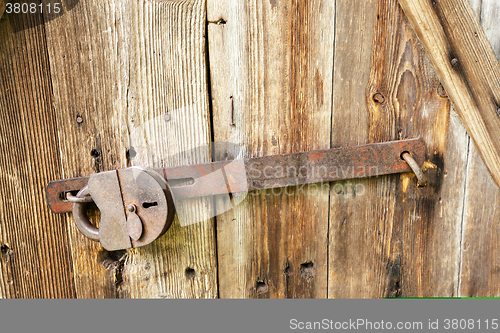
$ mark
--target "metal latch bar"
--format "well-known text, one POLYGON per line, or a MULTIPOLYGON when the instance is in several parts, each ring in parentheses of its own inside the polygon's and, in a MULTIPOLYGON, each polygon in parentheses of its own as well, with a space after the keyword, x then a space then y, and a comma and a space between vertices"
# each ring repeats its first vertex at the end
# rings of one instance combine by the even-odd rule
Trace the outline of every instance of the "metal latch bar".
MULTIPOLYGON (((174 198, 187 198, 241 192, 334 181, 356 178, 372 177, 412 171, 412 169, 402 157, 403 153, 408 152, 420 167, 424 162, 425 150, 423 142, 419 139, 409 139, 396 141, 297 153, 208 163, 167 168, 155 170, 169 182, 174 198), (173 185, 174 181, 180 179, 193 179, 192 184, 179 186, 173 185)), ((70 212, 73 207, 73 203, 66 199, 67 193, 75 193, 87 185, 89 177, 80 177, 71 179, 53 181, 48 184, 46 192, 47 203, 53 212, 58 213, 70 212)))

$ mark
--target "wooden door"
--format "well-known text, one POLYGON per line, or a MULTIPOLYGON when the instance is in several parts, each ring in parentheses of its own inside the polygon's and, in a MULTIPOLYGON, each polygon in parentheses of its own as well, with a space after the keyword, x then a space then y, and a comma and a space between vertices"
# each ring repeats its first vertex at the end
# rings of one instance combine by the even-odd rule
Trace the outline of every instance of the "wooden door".
MULTIPOLYGON (((253 3, 239 0, 197 0, 181 1, 139 0, 61 0, 65 14, 4 14, 0 20, 0 198, 0 298, 86 298, 352 298, 427 296, 499 296, 496 253, 499 242, 496 230, 498 189, 491 179, 396 0, 273 0, 253 3), (431 185, 419 189, 412 173, 250 193, 240 205, 206 221, 181 228, 179 218, 162 238, 143 248, 110 252, 79 234, 70 215, 54 215, 45 204, 44 189, 49 181, 135 165, 161 167, 225 159, 221 151, 192 155, 183 152, 215 142, 233 142, 244 148, 246 158, 395 140, 420 136, 427 146, 424 168, 431 185), (228 125, 232 106, 235 126, 228 125)), ((495 49, 500 36, 494 26, 498 8, 494 0, 471 0, 495 49)), ((196 199, 190 205, 193 213, 215 212, 225 202, 196 199)))

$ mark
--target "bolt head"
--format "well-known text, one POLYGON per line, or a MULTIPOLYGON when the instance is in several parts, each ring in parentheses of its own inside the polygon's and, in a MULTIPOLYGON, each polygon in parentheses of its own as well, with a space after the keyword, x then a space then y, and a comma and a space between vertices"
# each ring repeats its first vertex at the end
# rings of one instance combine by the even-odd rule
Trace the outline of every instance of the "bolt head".
POLYGON ((136 206, 134 204, 130 204, 127 206, 127 210, 130 212, 135 212, 136 210, 136 206))

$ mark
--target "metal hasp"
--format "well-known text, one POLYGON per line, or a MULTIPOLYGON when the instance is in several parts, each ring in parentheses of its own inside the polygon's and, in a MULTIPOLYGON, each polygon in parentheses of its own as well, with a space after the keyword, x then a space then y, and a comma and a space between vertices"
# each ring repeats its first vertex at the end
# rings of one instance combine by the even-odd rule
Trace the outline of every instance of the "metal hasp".
POLYGON ((56 213, 73 212, 76 224, 84 235, 94 240, 99 240, 106 250, 116 250, 147 245, 165 233, 172 223, 175 213, 174 201, 180 199, 268 189, 307 184, 331 182, 345 179, 371 177, 397 173, 410 172, 424 163, 425 147, 420 139, 404 140, 325 150, 210 163, 153 170, 135 167, 98 173, 91 176, 50 182, 46 190, 47 204, 56 213), (101 218, 99 230, 90 223, 86 215, 89 201, 93 201, 101 212, 101 218), (184 180, 183 185, 176 185, 176 180, 184 180))

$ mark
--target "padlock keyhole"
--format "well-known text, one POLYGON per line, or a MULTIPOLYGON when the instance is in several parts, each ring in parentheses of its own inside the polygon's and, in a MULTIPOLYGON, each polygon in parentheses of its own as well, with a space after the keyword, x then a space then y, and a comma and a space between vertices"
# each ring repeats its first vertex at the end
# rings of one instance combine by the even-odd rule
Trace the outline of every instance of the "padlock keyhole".
POLYGON ((141 205, 144 206, 142 207, 146 209, 151 207, 158 206, 158 202, 145 202, 141 205))

